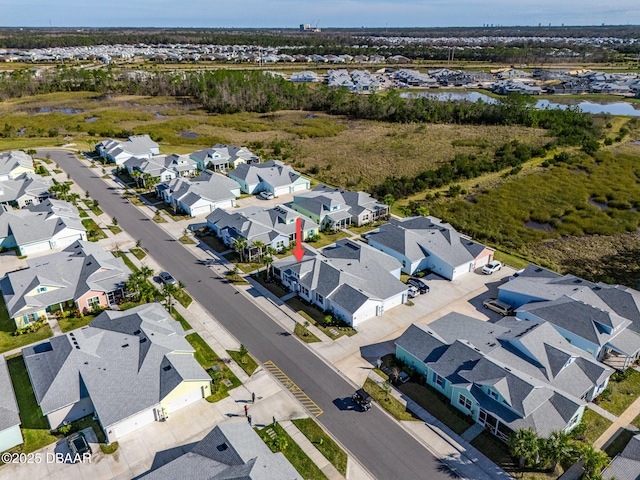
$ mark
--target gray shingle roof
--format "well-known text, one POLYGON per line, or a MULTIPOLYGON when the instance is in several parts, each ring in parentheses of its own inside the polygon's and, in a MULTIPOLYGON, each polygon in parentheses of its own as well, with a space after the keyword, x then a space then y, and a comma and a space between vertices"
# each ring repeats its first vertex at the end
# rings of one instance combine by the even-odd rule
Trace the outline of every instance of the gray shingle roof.
POLYGON ((217 144, 212 147, 192 153, 191 157, 196 159, 205 163, 205 168, 210 161, 214 164, 224 164, 228 162, 234 164, 239 158, 251 163, 259 161, 259 157, 245 147, 241 147, 223 144, 217 144))
POLYGON ((173 319, 160 304, 153 303, 125 311, 104 311, 88 327, 54 337, 45 342, 23 349, 23 355, 38 403, 45 415, 79 401, 85 388, 103 425, 107 428, 122 420, 156 405, 183 380, 210 380, 209 376, 191 355, 194 351, 184 337, 184 332, 178 322, 173 319))
POLYGON ((387 210, 388 206, 378 201, 368 194, 364 192, 343 190, 343 189, 329 187, 321 184, 315 187, 312 191, 294 196, 292 208, 299 206, 309 212, 318 216, 322 219, 326 215, 332 213, 331 207, 338 207, 339 212, 346 212, 350 215, 358 215, 365 210, 369 210, 373 212, 381 210, 387 210))
POLYGON ((450 265, 455 267, 474 260, 487 247, 462 236, 449 225, 434 217, 424 217, 420 216, 401 219, 390 219, 389 223, 382 226, 378 232, 373 232, 367 237, 372 240, 407 257, 412 262, 418 261, 429 255, 433 255, 450 265))
POLYGON ((602 473, 603 479, 630 480, 638 480, 640 477, 640 435, 635 435, 629 442, 621 454, 615 457, 608 467, 602 473))
POLYGON ((187 155, 180 155, 174 154, 172 155, 155 155, 150 158, 143 158, 133 157, 125 161, 123 164, 128 170, 135 169, 143 173, 147 173, 155 177, 160 177, 162 173, 168 170, 178 173, 184 171, 197 170, 197 163, 187 155))
POLYGON ((5 175, 10 174, 12 170, 21 167, 34 171, 33 160, 31 156, 21 151, 10 151, 8 152, 0 153, 0 175, 5 175))
POLYGON ((288 166, 279 161, 272 160, 258 164, 239 164, 233 171, 229 173, 230 176, 244 181, 249 184, 255 184, 263 182, 274 187, 278 187, 290 185, 303 176, 288 166))
POLYGON ((24 197, 39 198, 47 197, 49 188, 51 188, 52 184, 51 180, 31 173, 24 173, 11 180, 0 181, 0 203, 5 203, 14 202, 24 197))
POLYGON ((233 423, 223 423, 217 426, 189 452, 141 477, 150 480, 227 480, 232 479, 255 480, 303 480, 281 452, 273 453, 245 421, 233 423))
POLYGON ((105 152, 114 157, 123 152, 128 154, 129 156, 146 155, 151 154, 153 149, 156 149, 160 146, 155 142, 148 135, 137 135, 129 137, 126 141, 123 142, 109 138, 101 142, 98 147, 102 148, 105 152))
POLYGON ((0 432, 17 425, 21 423, 18 406, 16 400, 13 386, 4 355, 0 355, 0 432))
POLYGON ((63 251, 27 260, 28 268, 8 273, 0 282, 0 286, 10 317, 14 317, 18 314, 27 315, 46 307, 71 300, 76 300, 91 290, 107 293, 121 289, 131 273, 121 258, 115 258, 111 253, 106 251, 99 244, 83 241, 76 241, 63 251), (54 289, 50 288, 43 292, 28 296, 24 295, 38 287, 53 287, 59 287, 54 289))
POLYGON ((175 199, 188 205, 192 205, 201 199, 214 203, 231 199, 235 199, 237 195, 233 191, 239 191, 239 187, 238 183, 224 175, 205 170, 197 177, 192 179, 180 178, 176 178, 168 182, 161 184, 165 190, 168 190, 170 195, 175 199))

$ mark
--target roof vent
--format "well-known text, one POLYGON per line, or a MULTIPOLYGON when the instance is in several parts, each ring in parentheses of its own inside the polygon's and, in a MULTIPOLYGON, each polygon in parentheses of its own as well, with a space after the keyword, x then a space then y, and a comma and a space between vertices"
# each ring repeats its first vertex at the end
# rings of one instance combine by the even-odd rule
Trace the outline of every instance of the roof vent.
POLYGON ((85 361, 84 364, 87 365, 88 365, 88 361, 85 361))
POLYGON ((140 343, 145 343, 148 339, 145 337, 144 337, 140 339, 140 343))
POLYGON ((504 367, 505 370, 511 372, 511 369, 508 367, 504 367))
POLYGON ((543 270, 542 268, 539 268, 535 269, 535 272, 542 272, 543 270))
POLYGON ((141 332, 141 330, 137 329, 139 330, 134 331, 134 335, 139 335, 141 332))
POLYGON ((129 346, 128 342, 127 344, 122 345, 122 348, 125 348, 129 346))
POLYGON ((80 349, 80 346, 79 345, 75 345, 76 350, 77 349, 80 349))
POLYGON ((222 444, 217 446, 217 450, 220 451, 224 451, 228 449, 228 445, 226 443, 222 443, 222 444))
POLYGON ((164 369, 162 370, 167 371, 171 370, 172 366, 171 368, 171 365, 168 365, 162 368, 164 369))

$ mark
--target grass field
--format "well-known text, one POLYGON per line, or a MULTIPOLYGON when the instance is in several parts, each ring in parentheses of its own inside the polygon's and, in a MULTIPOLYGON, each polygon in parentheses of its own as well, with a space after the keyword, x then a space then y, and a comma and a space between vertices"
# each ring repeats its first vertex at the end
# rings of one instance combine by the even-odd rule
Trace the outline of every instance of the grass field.
POLYGON ((331 438, 313 418, 304 418, 302 419, 292 420, 295 425, 316 447, 331 463, 344 476, 346 476, 347 464, 347 454, 331 438), (322 438, 322 443, 319 442, 322 438))
POLYGON ((258 367, 258 365, 254 359, 247 353, 243 355, 240 351, 227 350, 227 352, 242 369, 250 376, 253 374, 258 367))
POLYGON ((374 400, 398 420, 402 421, 409 420, 420 420, 412 414, 404 405, 393 397, 392 394, 387 395, 381 387, 371 379, 367 378, 363 387, 365 391, 371 395, 374 400))
POLYGON ((94 220, 90 218, 86 218, 81 221, 83 225, 87 231, 87 237, 89 241, 93 241, 95 242, 99 240, 107 237, 103 230, 96 224, 94 220))
POLYGON ((608 400, 599 400, 598 403, 601 407, 617 416, 623 413, 640 395, 640 372, 629 368, 628 377, 619 381, 610 380, 608 387, 612 392, 608 400))

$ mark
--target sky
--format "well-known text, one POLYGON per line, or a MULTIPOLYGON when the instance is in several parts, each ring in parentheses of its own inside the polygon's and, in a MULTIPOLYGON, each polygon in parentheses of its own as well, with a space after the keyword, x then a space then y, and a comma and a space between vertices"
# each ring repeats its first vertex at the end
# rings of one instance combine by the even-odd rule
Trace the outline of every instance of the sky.
POLYGON ((234 27, 257 28, 294 28, 304 22, 321 27, 428 27, 502 25, 599 25, 603 24, 612 25, 640 24, 640 0, 565 0, 552 2, 548 0, 256 0, 228 0, 224 2, 213 0, 0 0, 0 26, 9 27, 186 27, 229 28, 234 27))

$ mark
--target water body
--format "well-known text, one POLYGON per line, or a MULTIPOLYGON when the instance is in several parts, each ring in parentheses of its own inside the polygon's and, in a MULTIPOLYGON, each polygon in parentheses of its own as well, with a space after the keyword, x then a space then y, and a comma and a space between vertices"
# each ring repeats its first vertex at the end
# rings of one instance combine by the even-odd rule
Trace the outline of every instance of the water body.
POLYGON ((68 114, 76 114, 81 113, 85 110, 68 108, 63 108, 57 109, 49 107, 42 107, 37 110, 41 113, 47 113, 58 112, 68 114))
POLYGON ((98 117, 91 117, 86 119, 85 118, 85 123, 92 123, 98 120, 100 118, 98 117))
POLYGON ((180 137, 185 138, 197 138, 198 136, 198 134, 193 132, 188 132, 182 131, 184 132, 180 132, 180 137))
MULTIPOLYGON (((611 103, 598 103, 585 100, 571 105, 579 107, 584 113, 599 114, 626 115, 627 116, 640 116, 640 104, 638 109, 635 104, 623 101, 619 101, 611 103)), ((478 92, 405 92, 400 95, 405 98, 412 97, 426 97, 442 101, 465 101, 476 102, 480 100, 486 103, 495 104, 498 100, 485 94, 478 92)), ((538 100, 533 108, 539 109, 554 108, 565 109, 570 105, 567 103, 557 103, 546 100, 538 100)))

